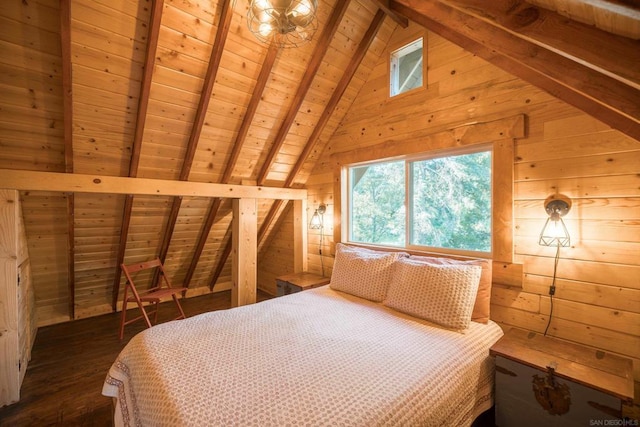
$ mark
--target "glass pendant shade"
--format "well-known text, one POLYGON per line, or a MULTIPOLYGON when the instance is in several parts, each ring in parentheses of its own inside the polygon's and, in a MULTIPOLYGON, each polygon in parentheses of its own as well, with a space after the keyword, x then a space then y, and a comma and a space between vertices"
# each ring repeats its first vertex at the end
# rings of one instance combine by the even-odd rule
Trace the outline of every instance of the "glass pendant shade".
POLYGON ((322 226, 322 221, 317 209, 316 209, 311 219, 309 226, 310 229, 320 229, 322 226))
POLYGON ((545 209, 549 215, 540 234, 539 240, 539 244, 543 246, 553 246, 570 247, 570 236, 562 217, 569 211, 570 207, 568 203, 562 200, 552 200, 545 205, 545 209))

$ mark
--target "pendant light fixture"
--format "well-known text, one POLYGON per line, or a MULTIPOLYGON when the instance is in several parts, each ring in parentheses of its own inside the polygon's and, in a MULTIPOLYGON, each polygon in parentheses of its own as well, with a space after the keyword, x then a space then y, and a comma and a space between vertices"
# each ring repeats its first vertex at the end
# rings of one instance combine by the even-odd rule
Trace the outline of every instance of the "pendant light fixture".
POLYGON ((259 40, 265 43, 274 42, 281 47, 297 47, 311 40, 317 28, 317 0, 251 0, 247 16, 249 29, 259 40))

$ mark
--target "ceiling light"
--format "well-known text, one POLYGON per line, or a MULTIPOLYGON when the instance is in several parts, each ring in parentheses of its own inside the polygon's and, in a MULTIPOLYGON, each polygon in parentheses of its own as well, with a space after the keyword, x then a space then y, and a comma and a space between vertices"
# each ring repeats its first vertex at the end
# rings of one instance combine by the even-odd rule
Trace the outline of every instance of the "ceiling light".
POLYGON ((279 47, 297 47, 311 40, 317 28, 317 20, 316 16, 317 6, 317 0, 251 0, 247 16, 249 29, 259 40, 265 43, 271 43, 272 39, 279 47))

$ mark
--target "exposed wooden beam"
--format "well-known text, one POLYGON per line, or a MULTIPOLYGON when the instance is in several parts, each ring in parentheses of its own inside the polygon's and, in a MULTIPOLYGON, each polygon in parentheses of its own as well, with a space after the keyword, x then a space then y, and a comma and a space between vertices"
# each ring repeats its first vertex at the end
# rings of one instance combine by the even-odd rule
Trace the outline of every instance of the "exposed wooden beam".
MULTIPOLYGON (((381 9, 379 9, 353 55, 342 76, 323 111, 318 122, 315 126, 301 154, 297 160, 293 168, 288 175, 284 186, 289 189, 294 183, 296 178, 315 147, 320 136, 357 70, 383 23, 386 13, 381 9)), ((273 204, 268 213, 263 221, 258 237, 258 242, 261 242, 273 222, 277 217, 277 213, 281 207, 282 201, 273 204)))
POLYGON ((302 104, 307 93, 327 51, 333 37, 349 5, 350 0, 338 1, 336 6, 319 39, 300 84, 294 96, 292 103, 289 107, 284 120, 277 132, 274 142, 267 155, 267 157, 258 175, 257 181, 258 185, 263 185, 277 155, 302 104))
POLYGON ((220 255, 218 263, 216 266, 215 270, 209 285, 210 290, 212 290, 215 284, 220 276, 228 258, 231 253, 232 247, 232 239, 233 238, 229 237, 223 251, 220 255))
MULTIPOLYGON (((129 167, 129 177, 136 177, 138 169, 148 106, 154 66, 161 22, 164 0, 152 0, 149 27, 149 33, 147 37, 147 48, 145 54, 144 70, 140 88, 140 92, 136 118, 136 124, 129 167)), ((116 255, 116 266, 112 294, 112 310, 116 312, 121 276, 121 265, 124 260, 133 204, 133 196, 126 195, 121 224, 118 251, 116 255)))
POLYGON ((315 147, 319 138, 335 110, 368 50, 375 38, 384 21, 385 13, 381 8, 375 16, 352 57, 326 106, 312 132, 302 152, 293 168, 290 172, 285 182, 285 187, 291 187, 299 173, 315 147))
MULTIPOLYGON (((430 0, 393 0, 391 4, 392 9, 409 16, 416 22, 473 53, 593 116, 612 127, 640 141, 640 91, 600 70, 588 67, 580 60, 561 55, 555 49, 544 47, 513 31, 474 16, 463 8, 453 6, 446 1, 430 0)), ((629 53, 637 56, 639 51, 629 53)))
POLYGON ((566 18, 556 13, 523 1, 499 2, 488 2, 481 0, 444 0, 443 2, 466 13, 471 14, 494 25, 499 26, 536 45, 553 51, 571 60, 579 61, 587 67, 599 71, 636 89, 640 88, 640 41, 617 35, 566 18))
POLYGON ((307 191, 303 189, 277 188, 271 187, 193 182, 156 179, 90 175, 5 169, 0 169, 0 188, 14 189, 24 191, 42 191, 84 193, 105 194, 122 194, 164 196, 212 197, 225 198, 241 198, 301 200, 306 198, 307 191))
POLYGON ((257 225, 257 205, 255 199, 233 199, 232 238, 232 291, 231 306, 235 307, 255 303, 257 292, 257 241, 256 237, 257 225))
POLYGON ((382 11, 394 21, 398 24, 403 28, 408 28, 408 18, 404 16, 399 14, 391 9, 389 0, 374 0, 374 1, 382 11))
MULTIPOLYGON (((259 171, 257 181, 258 185, 263 185, 277 154, 282 146, 290 128, 321 64, 322 60, 339 25, 349 5, 350 0, 346 0, 338 2, 318 41, 301 82, 297 90, 291 105, 288 110, 284 120, 277 133, 274 142, 267 155, 267 158, 259 171)), ((230 252, 230 248, 219 260, 214 273, 210 287, 212 289, 219 276, 230 252)))
MULTIPOLYGON (((221 183, 225 184, 229 182, 238 160, 247 134, 256 112, 276 59, 280 49, 276 43, 271 43, 266 54, 250 101, 232 147, 232 152, 226 164, 221 183)), ((216 199, 211 204, 197 242, 191 262, 184 279, 183 286, 188 288, 207 240, 221 204, 221 199, 216 199)))
MULTIPOLYGON (((187 181, 191 169, 204 122, 210 101, 213 88, 221 60, 233 15, 233 7, 231 7, 231 0, 224 0, 221 5, 220 16, 217 31, 203 85, 187 147, 187 151, 184 158, 179 179, 182 181, 187 181)), ((178 216, 182 201, 182 197, 177 197, 173 199, 172 208, 165 229, 161 243, 158 256, 164 264, 178 216)), ((154 281, 158 279, 155 276, 154 281)))
MULTIPOLYGON (((71 36, 71 9, 70 0, 60 0, 60 28, 61 44, 63 117, 64 121, 63 127, 64 143, 65 169, 66 173, 73 173, 73 114, 72 81, 71 36)), ((75 202, 73 194, 67 194, 67 273, 68 307, 69 318, 73 320, 75 316, 75 222, 75 202)))

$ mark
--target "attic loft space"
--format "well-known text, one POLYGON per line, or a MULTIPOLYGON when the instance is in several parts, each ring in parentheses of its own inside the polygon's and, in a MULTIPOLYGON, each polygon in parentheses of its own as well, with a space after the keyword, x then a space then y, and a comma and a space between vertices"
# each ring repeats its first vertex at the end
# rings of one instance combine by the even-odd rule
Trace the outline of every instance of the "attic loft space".
MULTIPOLYGON (((35 0, 2 2, 0 42, 0 186, 0 205, 17 219, 0 232, 13 249, 8 263, 22 279, 18 290, 11 281, 0 283, 0 306, 11 301, 16 328, 0 336, 0 353, 14 356, 14 366, 26 367, 38 329, 116 313, 122 308, 124 279, 120 266, 161 258, 173 284, 187 287, 186 298, 228 295, 242 273, 250 291, 277 297, 277 279, 302 271, 331 278, 342 230, 340 165, 464 148, 470 144, 493 144, 492 166, 505 172, 492 177, 492 200, 499 199, 501 209, 492 208, 490 318, 504 330, 517 328, 551 337, 633 360, 635 386, 640 379, 639 318, 640 176, 640 19, 636 3, 607 0, 533 0, 529 2, 488 2, 477 0, 318 0, 314 37, 297 47, 284 48, 258 40, 248 25, 249 0, 193 0, 189 2, 154 0, 35 0), (389 96, 390 53, 422 37, 422 84, 393 98, 389 96), (538 245, 541 229, 548 217, 543 201, 562 193, 572 200, 571 210, 563 219, 572 242, 560 252, 555 272, 556 248, 538 245), (234 239, 249 235, 249 261, 244 271, 234 264, 234 239), (313 212, 325 205, 322 228, 308 227, 313 212), (553 308, 548 290, 554 282, 553 308)), ((16 393, 25 370, 9 373, 16 393)), ((636 419, 637 404, 624 409, 636 419)))

